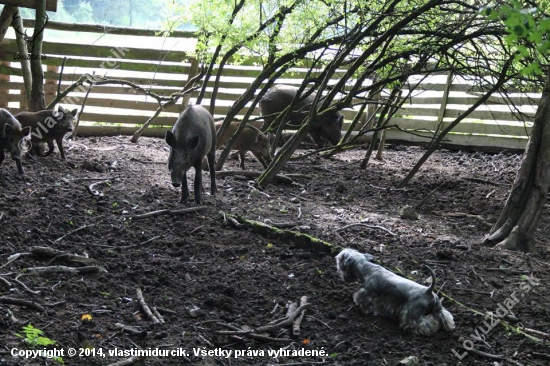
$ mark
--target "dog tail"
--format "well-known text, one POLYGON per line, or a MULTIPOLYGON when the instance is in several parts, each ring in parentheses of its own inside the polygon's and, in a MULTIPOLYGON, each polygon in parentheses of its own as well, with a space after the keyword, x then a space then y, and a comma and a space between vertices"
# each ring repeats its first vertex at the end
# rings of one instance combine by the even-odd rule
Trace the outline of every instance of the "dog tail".
POLYGON ((423 265, 423 267, 427 268, 430 273, 431 277, 432 277, 432 281, 427 291, 428 294, 432 294, 436 284, 436 277, 434 271, 427 265, 423 265))

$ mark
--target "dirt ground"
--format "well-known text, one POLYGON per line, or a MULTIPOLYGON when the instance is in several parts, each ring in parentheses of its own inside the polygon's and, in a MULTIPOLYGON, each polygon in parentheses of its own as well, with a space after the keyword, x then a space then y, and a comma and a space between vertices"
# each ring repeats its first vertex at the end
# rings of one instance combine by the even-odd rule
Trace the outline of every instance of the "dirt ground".
MULTIPOLYGON (((179 204, 180 190, 171 186, 166 163, 169 151, 161 139, 141 138, 138 144, 131 144, 128 137, 95 137, 66 142, 67 162, 62 162, 58 154, 24 163, 26 178, 19 177, 14 164, 8 157, 0 168, 0 294, 4 297, 28 300, 45 307, 46 312, 0 302, 0 365, 52 365, 60 363, 41 357, 34 359, 10 355, 13 349, 32 349, 18 335, 29 322, 65 351, 63 359, 66 365, 106 365, 129 358, 129 354, 110 355, 108 351, 157 348, 180 352, 173 356, 145 358, 144 365, 394 365, 409 356, 417 356, 421 365, 550 365, 550 321, 549 259, 550 214, 546 208, 535 235, 541 252, 534 256, 495 250, 479 246, 488 224, 501 211, 522 156, 440 151, 434 154, 405 189, 394 189, 424 152, 420 147, 389 147, 382 161, 373 160, 366 171, 357 168, 365 150, 351 151, 329 160, 315 157, 290 162, 283 172, 308 175, 311 179, 297 179, 301 186, 271 184, 263 193, 253 192, 251 181, 237 177, 219 178, 217 198, 209 197, 209 177, 204 173, 206 211, 181 215, 163 215, 137 220, 129 217, 157 210, 193 207, 194 203, 179 204), (359 283, 343 283, 337 276, 334 258, 327 254, 296 248, 295 244, 264 237, 247 228, 237 229, 224 219, 224 212, 268 223, 295 223, 301 231, 336 245, 372 253, 380 264, 424 284, 427 279, 420 265, 429 264, 435 271, 445 307, 453 314, 457 329, 426 338, 401 331, 394 321, 362 311, 353 303, 352 294, 359 289, 359 283), (253 339, 245 332, 285 316, 287 302, 298 302, 305 295, 309 304, 297 336, 287 327, 263 335, 280 341, 253 339), (67 256, 23 255, 9 262, 10 255, 30 252, 37 245, 92 258, 91 264, 105 269, 97 273, 33 272, 34 267, 70 266, 67 256), (148 305, 170 310, 163 315, 165 323, 154 325, 139 308, 136 290, 140 288, 148 305), (405 205, 417 206, 419 220, 400 219, 399 208, 405 205), (87 349, 88 357, 68 356, 68 348, 87 349), (115 325, 133 326, 144 332, 132 336, 115 325), (94 187, 102 196, 93 196, 86 187, 101 180, 110 180, 94 187), (504 323, 497 325, 482 316, 491 312, 504 323), (246 330, 238 334, 220 334, 231 326, 246 330), (335 231, 356 222, 370 225, 335 231), (217 352, 211 355, 195 355, 199 350, 217 352), (81 321, 83 314, 91 314, 92 322, 81 321), (220 352, 233 351, 229 359, 220 352), (466 356, 464 348, 476 350, 466 356)), ((247 168, 258 170, 262 166, 249 154, 247 168)), ((238 169, 238 161, 229 159, 225 169, 238 169)))

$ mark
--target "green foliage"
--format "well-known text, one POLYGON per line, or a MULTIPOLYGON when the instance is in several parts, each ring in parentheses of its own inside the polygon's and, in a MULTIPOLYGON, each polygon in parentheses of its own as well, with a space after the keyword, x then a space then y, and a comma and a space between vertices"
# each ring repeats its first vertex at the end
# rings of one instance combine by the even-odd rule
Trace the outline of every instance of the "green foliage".
POLYGON ((518 52, 516 60, 524 65, 521 70, 525 75, 540 75, 542 72, 541 65, 541 61, 546 55, 550 49, 550 40, 547 35, 550 33, 550 18, 547 16, 550 2, 546 1, 539 1, 536 7, 524 8, 521 2, 515 0, 507 4, 500 7, 487 7, 482 9, 482 13, 491 21, 501 21, 505 26, 508 33, 504 38, 507 45, 513 48, 518 52))
MULTIPOLYGON (((43 337, 43 331, 29 324, 29 325, 22 327, 23 335, 15 333, 15 335, 23 340, 29 347, 36 348, 40 348, 57 345, 57 342, 47 337, 43 337)), ((63 357, 53 357, 53 360, 59 363, 64 364, 63 357)))
POLYGON ((57 342, 46 337, 43 337, 43 331, 29 324, 29 325, 23 327, 22 330, 25 335, 18 334, 14 334, 18 337, 23 339, 25 343, 33 347, 43 347, 57 344, 57 342))

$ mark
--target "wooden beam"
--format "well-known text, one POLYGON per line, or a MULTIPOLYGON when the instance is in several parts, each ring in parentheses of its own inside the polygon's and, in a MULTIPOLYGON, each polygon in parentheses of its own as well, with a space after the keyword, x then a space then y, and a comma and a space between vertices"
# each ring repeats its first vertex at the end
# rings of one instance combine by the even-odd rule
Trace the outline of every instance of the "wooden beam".
POLYGON ((15 12, 15 6, 5 5, 0 15, 0 44, 1 44, 3 40, 8 28, 11 26, 13 15, 15 12))
MULTIPOLYGON (((37 1, 35 0, 0 0, 0 4, 3 4, 16 6, 34 9, 38 8, 37 7, 37 1)), ((46 0, 46 11, 56 12, 57 10, 57 0, 46 0)))
MULTIPOLYGON (((156 36, 161 33, 161 30, 157 30, 140 28, 123 27, 106 25, 92 24, 70 23, 54 21, 49 21, 47 27, 49 29, 65 31, 82 32, 122 35, 143 36, 156 36)), ((191 31, 173 31, 168 37, 181 38, 196 38, 195 32, 191 31)), ((24 26, 30 28, 34 28, 34 24, 35 20, 31 19, 23 19, 24 26)))

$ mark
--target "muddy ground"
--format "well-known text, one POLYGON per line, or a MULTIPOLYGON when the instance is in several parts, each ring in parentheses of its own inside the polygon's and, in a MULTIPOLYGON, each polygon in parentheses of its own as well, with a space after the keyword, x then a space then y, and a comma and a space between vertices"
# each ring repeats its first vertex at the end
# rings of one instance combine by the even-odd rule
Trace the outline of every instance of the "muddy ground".
MULTIPOLYGON (((109 350, 148 349, 180 350, 180 356, 145 358, 144 365, 394 365, 408 356, 418 356, 421 365, 550 365, 550 319, 549 262, 550 214, 546 208, 536 233, 540 254, 530 256, 480 247, 479 241, 488 230, 487 222, 499 214, 522 157, 517 155, 436 151, 412 182, 405 189, 393 189, 424 152, 420 147, 389 147, 382 161, 373 160, 366 171, 357 168, 365 150, 351 151, 329 160, 312 157, 290 163, 283 172, 305 174, 312 178, 297 180, 302 186, 271 184, 263 193, 252 192, 251 181, 237 177, 218 178, 218 194, 215 199, 205 194, 206 211, 181 215, 164 215, 138 220, 130 216, 162 209, 193 207, 194 203, 179 204, 180 191, 170 185, 166 163, 168 151, 161 139, 144 138, 132 145, 127 137, 95 137, 66 142, 67 162, 62 162, 58 154, 24 163, 26 178, 18 177, 14 163, 8 158, 0 168, 0 295, 44 305, 46 312, 18 305, 0 304, 0 365, 51 365, 60 363, 40 357, 33 359, 10 356, 12 349, 30 349, 18 335, 29 322, 65 351, 65 365, 106 365, 127 359, 129 355, 109 356, 109 350), (427 283, 421 265, 427 263, 435 270, 441 292, 450 298, 443 303, 454 316, 457 330, 426 338, 404 332, 391 320, 360 311, 351 298, 360 285, 343 283, 337 276, 334 258, 324 253, 296 248, 295 244, 262 236, 247 228, 238 229, 226 222, 222 213, 241 215, 249 219, 273 223, 297 223, 302 231, 333 244, 372 253, 380 263, 419 282, 427 283), (228 335, 216 333, 230 330, 228 324, 243 329, 257 328, 284 316, 286 303, 299 301, 305 295, 309 304, 297 336, 287 327, 264 335, 281 341, 253 339, 246 334, 228 335), (98 273, 34 273, 29 268, 51 266, 78 266, 65 256, 23 255, 8 263, 11 255, 30 252, 36 246, 51 247, 69 254, 86 255, 105 270, 98 273), (154 325, 139 308, 136 290, 140 288, 148 305, 164 309, 164 324, 154 325), (503 324, 487 327, 482 315, 490 312, 506 316, 507 323, 541 332, 522 331, 503 324), (399 207, 419 204, 435 189, 418 210, 419 220, 400 219, 399 207), (194 356, 195 350, 233 350, 232 356, 194 356), (81 349, 95 349, 96 356, 68 357, 68 348, 81 349), (129 335, 117 328, 117 323, 140 328, 147 334, 129 335), (111 181, 94 187, 102 196, 92 196, 86 186, 102 180, 111 181), (282 349, 302 353, 273 357, 267 352, 282 349), (513 315, 504 313, 499 307, 512 299, 513 315), (372 226, 336 230, 357 222, 372 226), (465 355, 464 347, 487 353, 465 355), (84 314, 92 315, 91 322, 81 321, 84 314)), ((257 170, 262 166, 249 154, 248 168, 257 170)), ((230 159, 225 169, 237 169, 239 162, 230 159)), ((205 172, 204 186, 209 193, 209 179, 205 172)))

